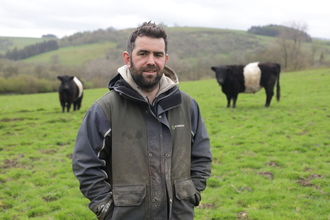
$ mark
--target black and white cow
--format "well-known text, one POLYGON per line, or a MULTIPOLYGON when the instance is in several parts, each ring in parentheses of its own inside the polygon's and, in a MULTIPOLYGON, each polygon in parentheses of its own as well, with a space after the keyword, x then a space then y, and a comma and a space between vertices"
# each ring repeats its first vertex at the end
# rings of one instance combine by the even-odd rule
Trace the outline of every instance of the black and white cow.
POLYGON ((235 108, 237 99, 239 93, 255 93, 259 91, 262 87, 265 88, 266 96, 266 101, 265 106, 269 108, 274 92, 275 83, 277 88, 276 95, 277 101, 281 100, 280 99, 280 83, 279 83, 281 68, 279 64, 270 62, 264 63, 255 62, 244 65, 232 65, 212 67, 211 68, 215 73, 217 81, 222 88, 222 92, 226 95, 227 99, 227 108, 230 107, 231 100, 233 101, 232 108, 235 108))
POLYGON ((73 102, 74 110, 75 111, 80 109, 83 96, 83 85, 81 81, 76 77, 72 76, 62 75, 64 76, 60 76, 56 77, 61 81, 61 83, 59 87, 59 97, 62 108, 62 112, 66 111, 65 110, 65 107, 67 107, 67 112, 71 111, 70 110, 71 105, 73 102))

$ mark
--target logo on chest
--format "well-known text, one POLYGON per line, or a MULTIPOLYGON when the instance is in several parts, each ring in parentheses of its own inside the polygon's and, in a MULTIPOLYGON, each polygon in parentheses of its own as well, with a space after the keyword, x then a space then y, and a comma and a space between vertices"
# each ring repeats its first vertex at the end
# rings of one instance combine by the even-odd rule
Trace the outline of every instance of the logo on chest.
POLYGON ((184 124, 181 124, 177 125, 172 125, 172 128, 173 130, 179 128, 183 128, 186 126, 184 124))

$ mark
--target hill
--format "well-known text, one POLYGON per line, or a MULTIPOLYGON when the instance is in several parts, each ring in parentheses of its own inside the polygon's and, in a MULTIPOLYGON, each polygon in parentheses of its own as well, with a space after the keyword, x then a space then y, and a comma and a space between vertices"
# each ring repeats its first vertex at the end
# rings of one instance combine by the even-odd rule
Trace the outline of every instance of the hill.
MULTIPOLYGON (((289 39, 252 34, 246 31, 240 31, 223 29, 182 27, 164 27, 167 31, 169 38, 169 60, 168 65, 178 73, 181 81, 205 79, 214 77, 214 73, 210 70, 210 66, 232 64, 244 64, 257 61, 263 62, 268 61, 280 63, 283 71, 302 70, 324 67, 330 67, 330 45, 328 41, 317 40, 310 42, 306 42, 299 39, 289 39)), ((120 56, 126 48, 126 40, 132 29, 118 30, 111 29, 79 33, 57 40, 59 49, 40 54, 20 61, 14 62, 0 59, 0 93, 19 93, 50 92, 56 90, 57 76, 66 74, 79 76, 88 88, 104 87, 107 81, 116 74, 118 68, 124 64, 120 56), (18 86, 14 82, 18 80, 23 81, 27 84, 18 86)))
MULTIPOLYGON (((179 27, 172 28, 166 28, 169 36, 169 53, 175 57, 182 58, 189 60, 193 59, 195 60, 200 57, 210 56, 212 54, 216 55, 220 54, 224 59, 231 55, 238 51, 242 52, 243 51, 255 52, 269 47, 274 39, 270 37, 259 36, 243 31, 225 30, 221 29, 201 28, 179 27)), ((107 43, 111 43, 112 47, 104 47, 108 49, 116 47, 122 51, 126 49, 126 40, 129 33, 126 29, 122 31, 114 31, 110 32, 104 37, 99 40, 97 33, 91 33, 89 32, 76 34, 66 38, 58 40, 60 46, 59 50, 49 52, 25 59, 25 61, 29 61, 45 63, 52 63, 52 56, 57 55, 63 64, 82 65, 86 62, 86 55, 93 49, 92 47, 98 47, 102 44, 107 43), (67 61, 69 49, 75 56, 75 62, 72 63, 67 61)), ((106 56, 106 51, 102 50, 98 52, 93 52, 94 56, 90 58, 90 60, 106 56)))
POLYGON ((86 44, 83 45, 63 47, 56 50, 51 51, 31 57, 23 60, 27 62, 42 63, 60 63, 64 65, 82 66, 90 61, 94 60, 101 57, 106 57, 106 53, 110 48, 114 48, 117 44, 113 42, 106 42, 102 43, 86 44))
POLYGON ((22 49, 27 46, 32 45, 36 43, 40 43, 46 40, 50 40, 49 39, 41 38, 33 38, 15 37, 1 37, 0 35, 0 54, 4 55, 8 50, 13 50, 14 48, 21 49, 22 49))

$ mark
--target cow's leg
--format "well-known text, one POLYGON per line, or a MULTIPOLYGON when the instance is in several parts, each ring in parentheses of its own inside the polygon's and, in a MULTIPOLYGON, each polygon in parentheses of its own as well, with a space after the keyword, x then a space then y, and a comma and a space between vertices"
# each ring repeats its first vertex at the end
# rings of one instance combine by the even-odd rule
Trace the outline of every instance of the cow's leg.
POLYGON ((231 97, 230 95, 226 95, 227 99, 227 108, 229 108, 230 107, 231 97))
POLYGON ((60 101, 62 109, 62 114, 65 110, 65 102, 60 101))
POLYGON ((77 110, 79 110, 81 106, 81 98, 79 98, 79 100, 77 102, 77 110))
POLYGON ((71 107, 71 104, 73 103, 69 102, 67 104, 67 112, 69 112, 71 107))
POLYGON ((78 109, 77 109, 78 111, 81 107, 82 100, 83 98, 83 93, 80 98, 79 97, 77 104, 78 102, 78 109))
POLYGON ((269 107, 273 96, 274 94, 273 87, 271 88, 267 87, 269 88, 265 87, 266 96, 266 100, 265 107, 269 107))
POLYGON ((268 80, 268 81, 264 87, 265 88, 266 96, 266 100, 265 107, 269 107, 273 96, 274 94, 274 90, 275 84, 277 80, 276 76, 275 75, 271 75, 269 79, 268 80))
POLYGON ((236 108, 236 103, 238 95, 239 94, 234 94, 232 97, 233 102, 232 107, 232 108, 236 108))

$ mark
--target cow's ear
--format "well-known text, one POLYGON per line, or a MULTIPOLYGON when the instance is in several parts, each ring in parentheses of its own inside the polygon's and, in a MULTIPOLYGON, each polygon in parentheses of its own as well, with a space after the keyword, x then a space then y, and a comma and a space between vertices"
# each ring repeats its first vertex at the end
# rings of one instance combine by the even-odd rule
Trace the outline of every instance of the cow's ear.
POLYGON ((70 80, 73 80, 74 76, 70 76, 70 80))
POLYGON ((62 81, 62 77, 61 76, 57 76, 57 78, 61 81, 62 81))
POLYGON ((213 67, 212 65, 211 70, 216 71, 216 67, 213 67))

